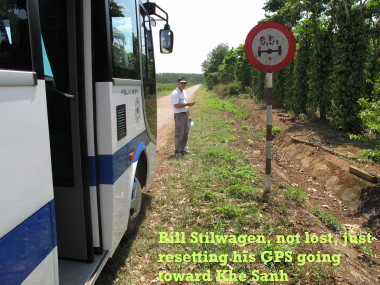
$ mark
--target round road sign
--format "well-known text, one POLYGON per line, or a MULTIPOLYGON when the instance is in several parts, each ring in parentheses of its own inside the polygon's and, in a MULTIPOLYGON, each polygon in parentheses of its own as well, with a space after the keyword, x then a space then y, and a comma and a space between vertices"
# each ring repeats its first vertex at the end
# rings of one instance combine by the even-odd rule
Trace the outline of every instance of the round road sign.
POLYGON ((257 69, 264 72, 276 72, 290 64, 294 57, 296 49, 296 41, 291 31, 284 25, 275 22, 271 22, 263 22, 255 26, 248 34, 245 43, 245 53, 250 63, 257 69))

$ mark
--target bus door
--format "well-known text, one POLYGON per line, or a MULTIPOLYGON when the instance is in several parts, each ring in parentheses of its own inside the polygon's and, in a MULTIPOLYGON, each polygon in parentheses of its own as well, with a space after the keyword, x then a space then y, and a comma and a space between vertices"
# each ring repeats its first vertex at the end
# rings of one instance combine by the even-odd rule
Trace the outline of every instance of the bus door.
POLYGON ((56 213, 58 252, 59 257, 68 259, 92 261, 93 257, 92 249, 91 216, 87 178, 85 166, 86 160, 86 136, 83 91, 83 82, 77 78, 82 78, 83 69, 80 63, 82 59, 80 50, 81 46, 80 21, 78 15, 81 15, 79 1, 71 0, 60 1, 48 0, 39 0, 42 43, 48 114, 52 163, 52 168, 56 213))
POLYGON ((26 1, 11 0, 1 1, 0 14, 0 284, 20 284, 28 278, 29 284, 33 283, 35 275, 31 273, 38 267, 39 272, 47 272, 44 284, 54 284, 54 263, 56 254, 54 207, 50 160, 49 139, 46 106, 45 86, 42 74, 42 64, 38 65, 38 57, 32 51, 40 52, 39 45, 39 32, 35 24, 38 19, 38 8, 35 1, 27 3, 26 1), (38 38, 33 37, 33 33, 38 33, 38 38))

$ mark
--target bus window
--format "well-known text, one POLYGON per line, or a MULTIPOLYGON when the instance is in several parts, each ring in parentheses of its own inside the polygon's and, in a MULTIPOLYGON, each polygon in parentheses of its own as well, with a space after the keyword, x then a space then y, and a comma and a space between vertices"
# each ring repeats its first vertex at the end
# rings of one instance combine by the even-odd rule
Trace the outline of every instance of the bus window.
POLYGON ((152 78, 156 77, 155 76, 154 54, 153 47, 153 42, 149 16, 146 15, 142 16, 141 14, 141 20, 142 24, 141 29, 142 55, 143 64, 142 65, 143 77, 152 78))
POLYGON ((144 87, 144 101, 145 113, 147 121, 147 128, 150 139, 155 143, 157 135, 157 113, 156 90, 155 68, 154 59, 154 55, 152 35, 150 22, 150 17, 141 10, 140 19, 141 23, 141 32, 140 34, 142 46, 141 52, 142 54, 142 68, 144 87))
POLYGON ((26 8, 26 1, 18 1, 15 0, 11 1, 2 1, 4 6, 0 8, 0 68, 3 69, 21 70, 32 71, 32 66, 31 53, 29 37, 29 31, 28 16, 26 8))
POLYGON ((109 6, 111 19, 112 43, 113 69, 113 78, 140 79, 139 43, 137 29, 136 9, 135 0, 109 0, 109 6))
POLYGON ((43 62, 44 70, 45 80, 49 80, 49 78, 54 78, 52 71, 50 62, 47 54, 45 45, 42 36, 41 38, 42 49, 43 57, 43 62))
POLYGON ((69 57, 68 44, 70 44, 68 39, 66 7, 66 1, 45 0, 39 2, 41 30, 42 36, 41 41, 44 71, 46 87, 49 127, 50 143, 52 163, 53 184, 56 186, 71 187, 74 183, 74 165, 72 144, 71 113, 70 100, 62 96, 60 92, 69 92, 69 57))

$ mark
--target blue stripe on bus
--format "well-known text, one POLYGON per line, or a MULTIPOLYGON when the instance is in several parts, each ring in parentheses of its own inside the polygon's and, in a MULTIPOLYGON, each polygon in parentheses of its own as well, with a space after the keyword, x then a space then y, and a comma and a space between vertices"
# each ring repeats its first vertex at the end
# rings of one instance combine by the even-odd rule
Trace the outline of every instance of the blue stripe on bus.
POLYGON ((57 245, 54 200, 43 207, 9 233, 0 239, 0 284, 14 285, 19 284, 26 279, 57 245))
POLYGON ((133 163, 137 161, 138 161, 139 158, 141 154, 146 147, 144 143, 140 143, 137 147, 135 151, 135 156, 133 161, 131 162, 133 163))
MULTIPOLYGON (((116 181, 130 166, 133 162, 137 161, 142 152, 150 142, 149 138, 146 131, 145 131, 131 141, 112 155, 98 155, 99 179, 99 184, 113 185, 116 181), (132 163, 129 159, 129 154, 135 151, 135 157, 132 163)), ((96 172, 94 167, 94 172, 90 171, 90 186, 96 186, 96 172)), ((95 159, 90 159, 89 157, 89 161, 95 168, 95 159)))
POLYGON ((114 180, 113 157, 112 155, 99 155, 98 157, 99 177, 99 183, 102 184, 110 184, 110 185, 114 184, 114 180))

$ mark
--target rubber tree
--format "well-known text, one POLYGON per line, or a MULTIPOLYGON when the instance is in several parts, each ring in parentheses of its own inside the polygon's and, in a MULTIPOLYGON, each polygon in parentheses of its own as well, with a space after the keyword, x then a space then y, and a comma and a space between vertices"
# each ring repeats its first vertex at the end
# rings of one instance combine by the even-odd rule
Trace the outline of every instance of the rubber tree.
POLYGON ((332 109, 332 121, 334 125, 341 128, 345 131, 357 133, 362 130, 362 124, 358 117, 360 111, 360 107, 358 103, 359 98, 366 97, 366 69, 369 56, 369 31, 365 19, 363 11, 364 7, 362 1, 350 1, 346 0, 340 1, 335 0, 332 7, 332 20, 335 26, 333 56, 333 86, 332 109))

